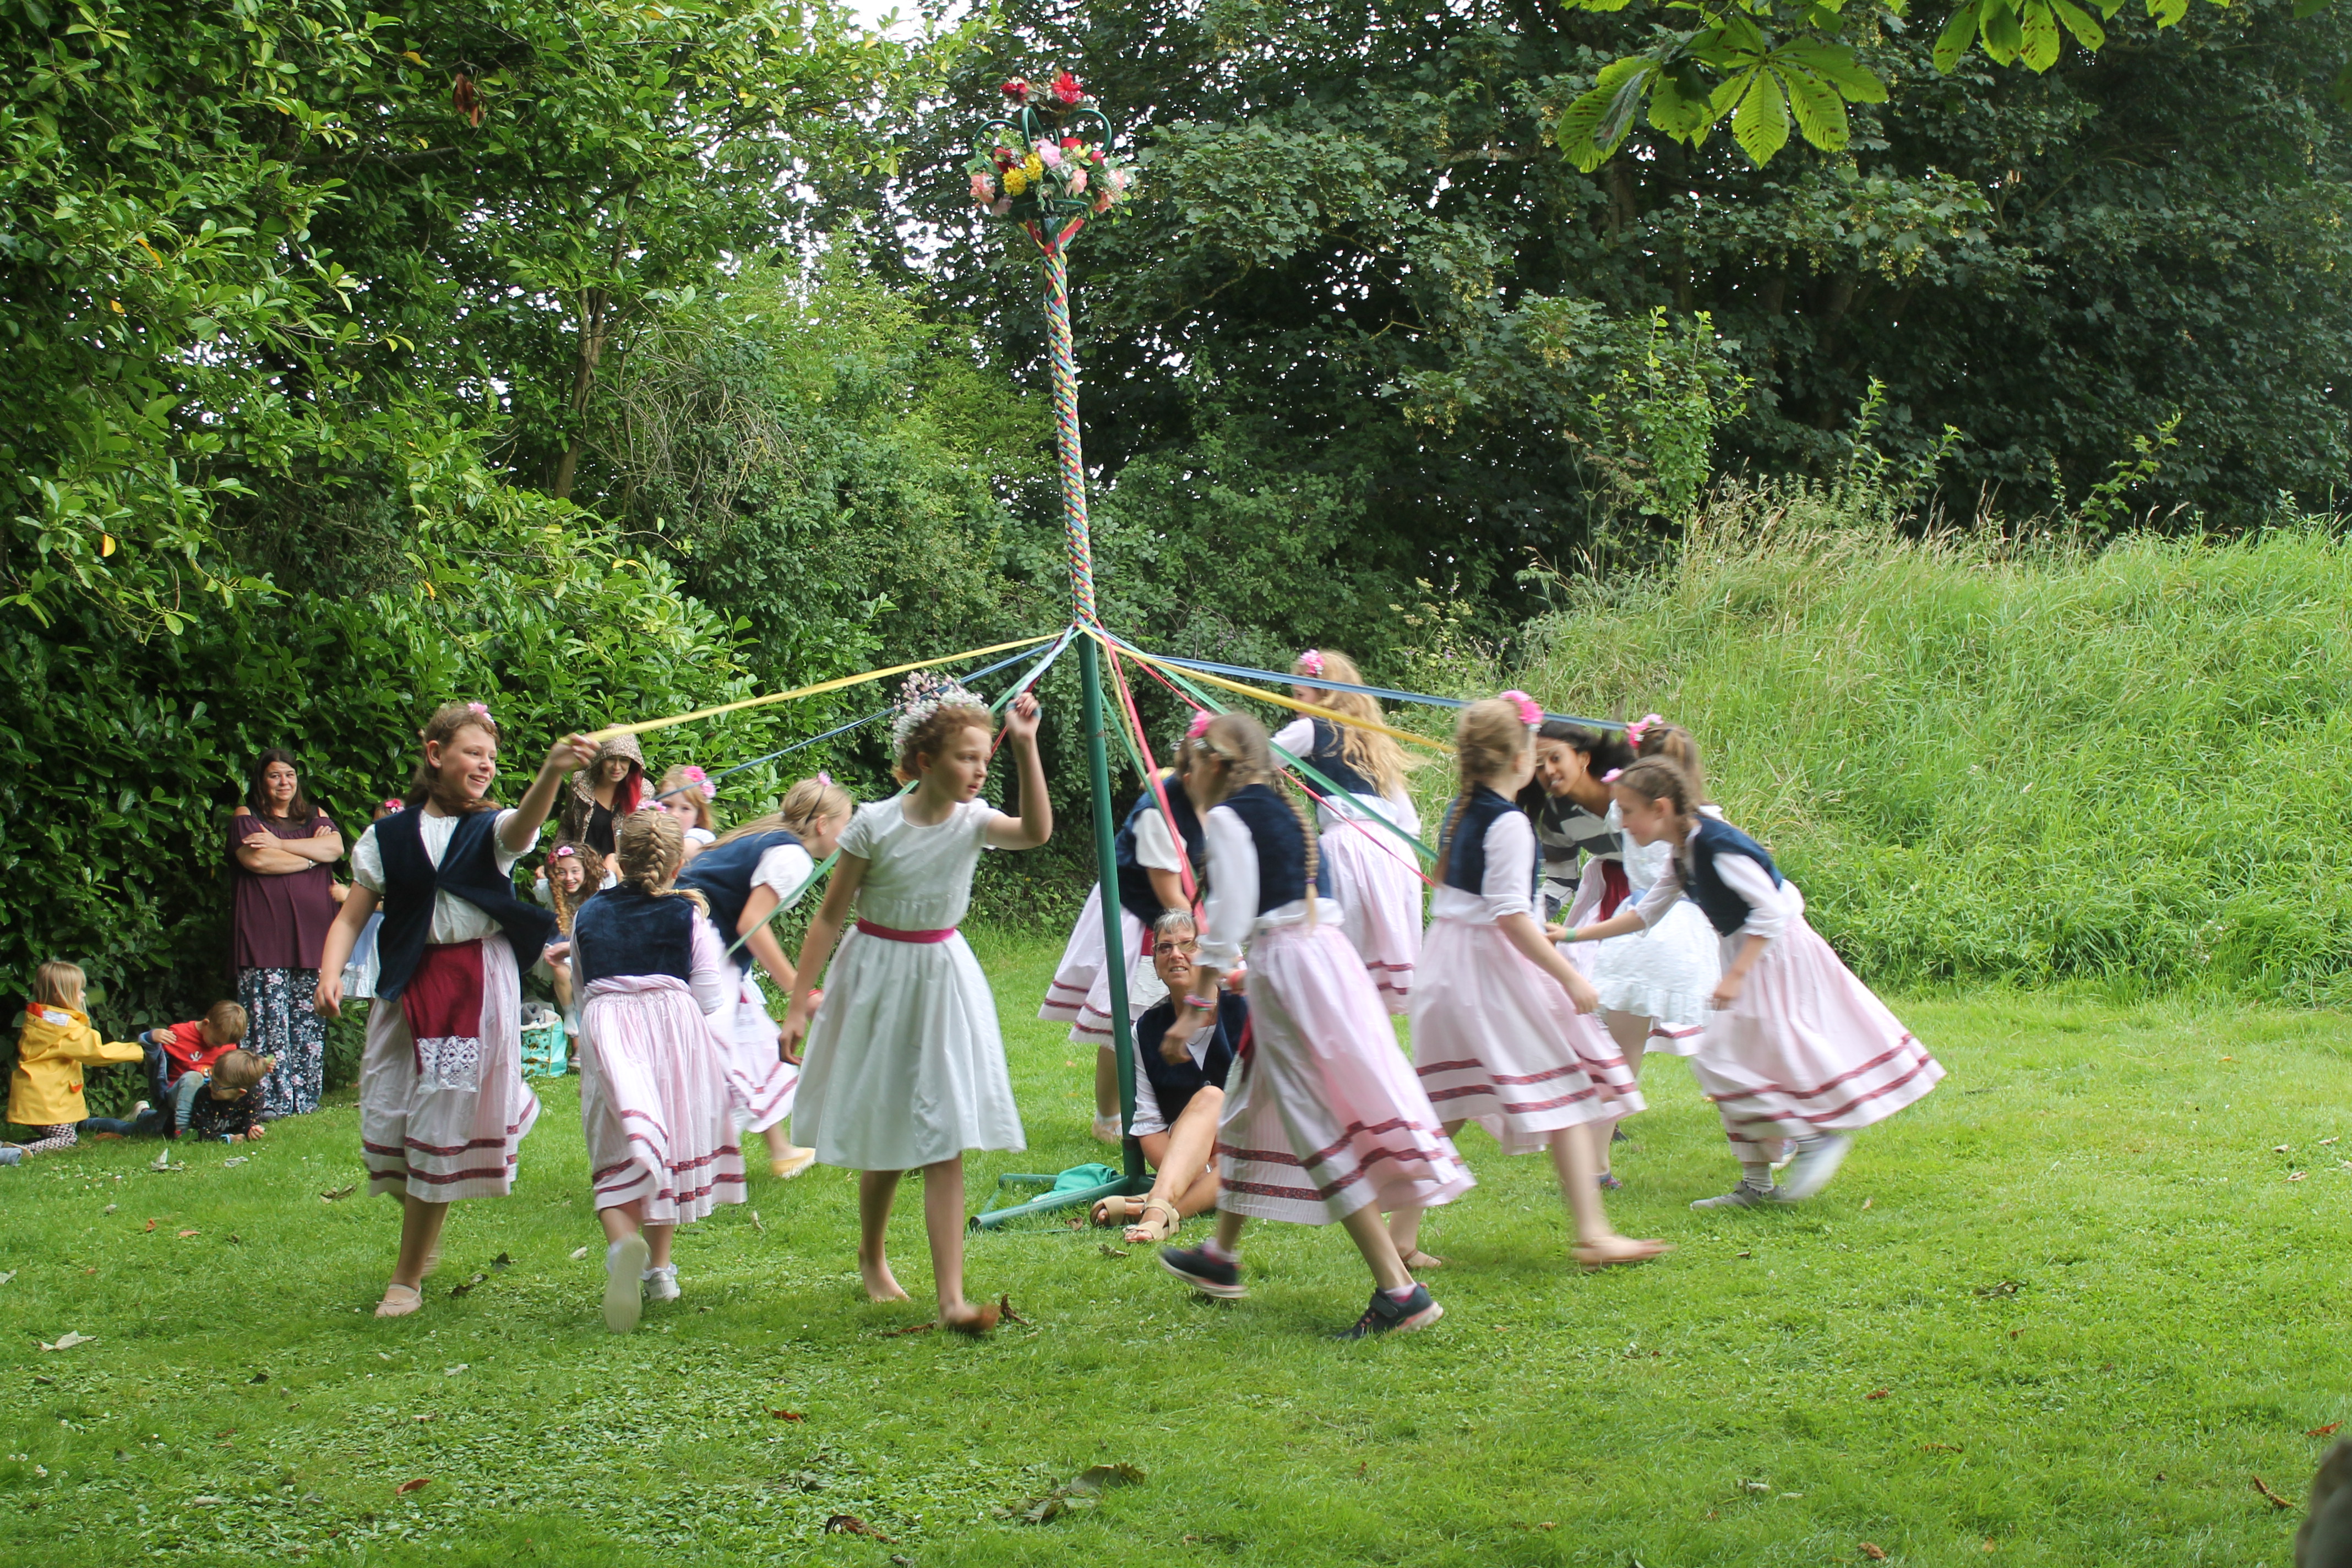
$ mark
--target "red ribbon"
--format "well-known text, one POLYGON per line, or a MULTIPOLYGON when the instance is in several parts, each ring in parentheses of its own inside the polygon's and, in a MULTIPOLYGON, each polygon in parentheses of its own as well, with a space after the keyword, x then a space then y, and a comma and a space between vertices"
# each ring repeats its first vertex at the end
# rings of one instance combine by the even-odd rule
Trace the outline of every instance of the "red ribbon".
POLYGON ((1602 921, 1611 918, 1629 897, 1631 890, 1628 877, 1622 861, 1603 858, 1600 861, 1603 888, 1599 912, 1602 921))
POLYGON ((854 923, 858 931, 886 940, 909 943, 933 943, 943 942, 958 934, 956 928, 938 930, 907 931, 882 926, 859 916, 854 923))

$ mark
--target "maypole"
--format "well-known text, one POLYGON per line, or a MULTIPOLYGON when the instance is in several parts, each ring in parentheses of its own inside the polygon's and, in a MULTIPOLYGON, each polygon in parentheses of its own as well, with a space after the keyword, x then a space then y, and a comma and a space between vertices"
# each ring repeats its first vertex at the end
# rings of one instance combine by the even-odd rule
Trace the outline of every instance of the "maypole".
MULTIPOLYGON (((1110 154, 1111 126, 1066 69, 1042 90, 1019 77, 1003 83, 1007 110, 984 127, 989 141, 969 166, 973 200, 992 216, 1016 219, 1040 253, 1044 279, 1066 542, 1081 672, 1081 719, 1086 738, 1110 1013, 1121 1110, 1123 1176, 1111 1182, 1056 1191, 1025 1205, 984 1213, 976 1223, 989 1227, 1027 1213, 1149 1190, 1141 1149, 1132 1132, 1135 1090, 1126 951, 1117 895, 1114 808, 1108 767, 1108 728, 1118 721, 1103 689, 1100 646, 1087 632, 1102 630, 1096 600, 1067 279, 1067 247, 1091 216, 1107 210, 1124 192, 1129 177, 1110 154)), ((1007 1176, 1002 1182, 1016 1184, 1055 1181, 1053 1177, 1007 1176)))

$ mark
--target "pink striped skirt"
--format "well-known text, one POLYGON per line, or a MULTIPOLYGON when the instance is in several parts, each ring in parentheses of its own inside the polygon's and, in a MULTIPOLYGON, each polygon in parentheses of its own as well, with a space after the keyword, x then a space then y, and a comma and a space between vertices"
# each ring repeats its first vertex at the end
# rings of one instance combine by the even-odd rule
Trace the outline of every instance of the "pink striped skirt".
POLYGON ((1339 1221, 1366 1205, 1432 1207, 1450 1201, 1475 1184, 1443 1130, 1352 946, 1334 925, 1275 927, 1256 934, 1249 952, 1250 1047, 1232 1073, 1216 1152, 1223 1189, 1219 1207, 1246 1215, 1314 1225, 1339 1221))
POLYGON ((744 1202, 746 1176, 735 1131, 727 1060, 729 1043, 714 1031, 685 983, 667 975, 625 977, 592 983, 582 1008, 582 1114, 598 1210, 642 1201, 644 1224, 685 1225, 705 1216, 719 1204, 744 1202))
POLYGON ((1423 882, 1410 863, 1412 851, 1377 823, 1360 821, 1328 826, 1319 837, 1319 851, 1332 871, 1334 897, 1341 907, 1337 922, 1360 957, 1386 1012, 1401 1016, 1407 1012, 1423 949, 1423 882))

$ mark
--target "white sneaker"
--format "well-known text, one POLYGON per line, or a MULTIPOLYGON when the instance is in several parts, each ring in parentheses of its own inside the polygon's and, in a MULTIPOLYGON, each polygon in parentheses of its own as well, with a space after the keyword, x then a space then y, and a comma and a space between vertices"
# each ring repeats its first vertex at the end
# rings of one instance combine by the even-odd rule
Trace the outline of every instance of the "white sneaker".
POLYGON ((669 1301, 678 1300, 681 1294, 676 1264, 646 1268, 641 1276, 644 1299, 649 1301, 669 1301))
POLYGON ((1831 1182, 1853 1144, 1851 1135, 1830 1134, 1802 1141, 1784 1179, 1779 1184, 1775 1195, 1782 1202, 1801 1201, 1814 1196, 1831 1182))
POLYGON ((604 1317, 609 1331, 626 1334, 635 1327, 642 1314, 646 1268, 650 1250, 642 1235, 631 1235, 608 1245, 606 1266, 608 1278, 603 1299, 604 1317))

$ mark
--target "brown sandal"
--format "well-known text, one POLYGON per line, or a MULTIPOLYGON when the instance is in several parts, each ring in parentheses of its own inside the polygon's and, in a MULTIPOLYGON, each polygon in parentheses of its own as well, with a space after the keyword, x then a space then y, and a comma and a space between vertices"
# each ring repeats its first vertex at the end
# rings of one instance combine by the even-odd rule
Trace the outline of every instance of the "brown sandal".
POLYGON ((1131 1244, 1159 1243, 1171 1238, 1181 1225, 1181 1216, 1172 1206, 1157 1199, 1147 1199, 1141 1206, 1138 1222, 1129 1226, 1122 1238, 1131 1244), (1164 1228, 1156 1224, 1150 1217, 1155 1211, 1167 1217, 1164 1228))
POLYGON ((1092 1224, 1097 1227, 1106 1228, 1130 1222, 1136 1218, 1138 1211, 1130 1206, 1115 1216, 1108 1212, 1112 1205, 1129 1205, 1132 1201, 1124 1195, 1115 1195, 1099 1200, 1094 1205, 1091 1215, 1092 1224))

